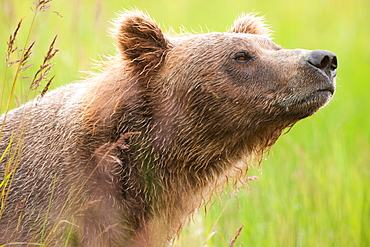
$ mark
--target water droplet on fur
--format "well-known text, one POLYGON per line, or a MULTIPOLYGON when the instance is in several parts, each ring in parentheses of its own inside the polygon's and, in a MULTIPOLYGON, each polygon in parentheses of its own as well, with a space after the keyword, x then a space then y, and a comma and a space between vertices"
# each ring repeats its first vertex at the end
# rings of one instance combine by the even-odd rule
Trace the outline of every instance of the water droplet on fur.
POLYGON ((286 113, 287 112, 289 111, 289 107, 287 105, 285 108, 286 113))

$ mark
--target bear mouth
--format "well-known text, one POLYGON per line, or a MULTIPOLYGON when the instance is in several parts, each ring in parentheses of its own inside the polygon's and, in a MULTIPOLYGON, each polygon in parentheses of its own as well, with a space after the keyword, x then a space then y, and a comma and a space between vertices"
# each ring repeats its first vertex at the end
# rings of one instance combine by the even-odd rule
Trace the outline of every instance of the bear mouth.
POLYGON ((296 94, 286 97, 273 105, 284 108, 286 112, 293 110, 293 108, 296 108, 304 110, 309 110, 310 108, 315 111, 322 107, 327 103, 328 103, 333 96, 335 91, 335 88, 333 84, 329 85, 329 86, 317 89, 307 94, 296 94))
POLYGON ((332 97, 334 94, 334 89, 332 88, 329 88, 325 89, 321 89, 316 91, 310 95, 298 102, 297 101, 297 105, 305 105, 305 104, 309 105, 316 104, 320 105, 320 107, 329 101, 332 97), (322 105, 321 104, 322 101, 322 105))

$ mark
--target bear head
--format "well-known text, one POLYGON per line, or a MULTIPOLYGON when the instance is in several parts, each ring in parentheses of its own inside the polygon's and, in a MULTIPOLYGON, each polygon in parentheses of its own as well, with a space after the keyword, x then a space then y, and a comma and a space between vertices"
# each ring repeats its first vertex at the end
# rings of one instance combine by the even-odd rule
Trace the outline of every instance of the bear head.
POLYGON ((272 145, 286 127, 290 127, 299 120, 309 116, 329 102, 334 92, 337 61, 336 56, 329 51, 319 50, 312 51, 300 49, 288 50, 274 43, 269 37, 270 29, 264 24, 263 19, 250 14, 244 15, 237 19, 231 29, 224 33, 215 32, 203 34, 193 34, 174 36, 164 34, 156 23, 149 17, 138 11, 124 13, 119 19, 115 36, 116 44, 119 50, 122 67, 129 68, 130 74, 129 80, 139 89, 144 100, 143 107, 150 122, 149 135, 159 152, 185 163, 200 164, 195 169, 202 169, 217 160, 223 160, 225 164, 239 160, 246 154, 261 153, 272 145))

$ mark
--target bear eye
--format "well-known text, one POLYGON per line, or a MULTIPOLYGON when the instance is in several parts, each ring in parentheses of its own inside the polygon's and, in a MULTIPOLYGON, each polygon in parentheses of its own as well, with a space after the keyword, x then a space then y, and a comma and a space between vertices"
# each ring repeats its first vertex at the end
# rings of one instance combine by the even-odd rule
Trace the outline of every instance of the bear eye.
POLYGON ((254 57, 254 56, 248 53, 244 52, 239 52, 235 54, 233 58, 236 61, 240 63, 245 63, 253 59, 254 57))

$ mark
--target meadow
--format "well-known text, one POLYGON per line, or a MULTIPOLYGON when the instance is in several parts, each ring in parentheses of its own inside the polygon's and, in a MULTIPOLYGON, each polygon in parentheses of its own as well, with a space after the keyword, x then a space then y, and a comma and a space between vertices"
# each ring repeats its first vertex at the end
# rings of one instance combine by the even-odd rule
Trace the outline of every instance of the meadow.
POLYGON ((337 90, 331 103, 315 115, 299 122, 286 134, 281 137, 260 165, 256 164, 249 169, 249 176, 259 176, 258 180, 250 181, 248 186, 232 190, 227 188, 223 195, 215 197, 206 209, 202 209, 188 224, 176 242, 176 246, 285 246, 307 247, 314 246, 370 246, 370 29, 370 1, 366 0, 309 0, 296 1, 242 0, 231 1, 213 0, 158 0, 154 1, 144 0, 129 1, 109 0, 55 0, 50 2, 50 8, 36 14, 32 11, 33 0, 0 0, 0 113, 17 106, 32 98, 45 87, 45 82, 35 91, 29 91, 31 81, 43 60, 53 39, 57 35, 55 46, 59 50, 51 61, 53 65, 47 78, 54 76, 50 89, 79 80, 85 76, 84 71, 96 71, 94 64, 105 56, 117 54, 109 32, 110 22, 121 10, 136 8, 147 12, 160 24, 163 30, 174 32, 197 32, 226 31, 240 13, 253 11, 264 15, 272 29, 274 42, 286 48, 321 49, 330 50, 338 56, 337 90), (7 41, 23 17, 22 25, 19 30, 15 44, 19 49, 11 56, 15 61, 32 42, 36 40, 28 61, 28 65, 35 64, 22 72, 16 80, 17 66, 6 66, 7 41))

